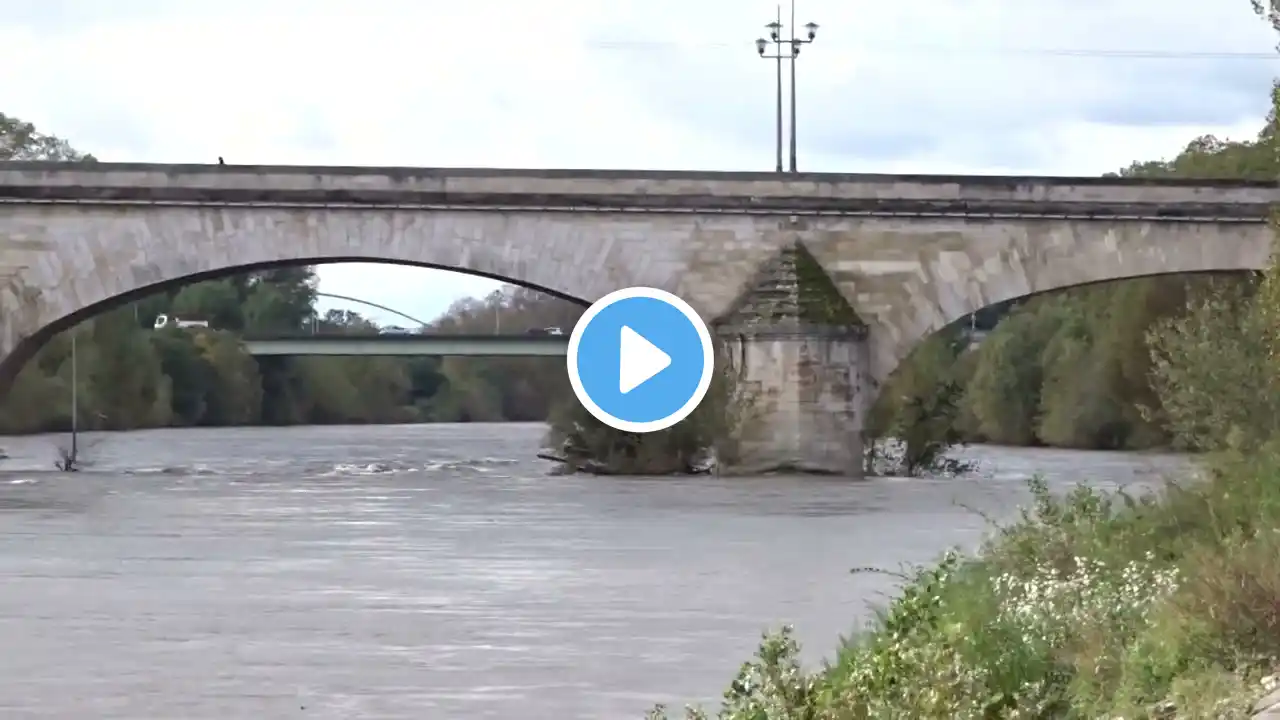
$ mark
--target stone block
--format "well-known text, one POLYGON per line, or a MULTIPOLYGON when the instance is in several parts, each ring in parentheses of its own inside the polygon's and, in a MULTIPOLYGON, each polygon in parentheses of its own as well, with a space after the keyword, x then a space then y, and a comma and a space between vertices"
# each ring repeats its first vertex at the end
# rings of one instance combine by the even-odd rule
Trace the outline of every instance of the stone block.
POLYGON ((866 381, 867 340, 861 335, 846 333, 721 337, 726 356, 732 359, 732 371, 739 374, 747 389, 748 406, 738 440, 738 456, 725 470, 740 474, 799 472, 861 477, 863 473, 862 433, 869 395, 864 385, 866 381))

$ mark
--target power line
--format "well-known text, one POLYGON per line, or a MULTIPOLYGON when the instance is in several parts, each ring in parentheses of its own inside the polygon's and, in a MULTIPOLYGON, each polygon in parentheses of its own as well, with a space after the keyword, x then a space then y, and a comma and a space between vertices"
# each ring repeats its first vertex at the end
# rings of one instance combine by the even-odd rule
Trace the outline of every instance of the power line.
MULTIPOLYGON (((1158 60, 1219 60, 1272 61, 1280 60, 1280 55, 1275 52, 1195 51, 1171 50, 1127 50, 1092 48, 962 47, 931 45, 887 46, 859 46, 858 50, 879 54, 924 55, 971 55, 1026 56, 1109 59, 1158 60)), ((740 51, 751 43, 707 42, 694 42, 671 40, 602 40, 588 40, 586 46, 592 49, 611 50, 727 50, 740 51)))

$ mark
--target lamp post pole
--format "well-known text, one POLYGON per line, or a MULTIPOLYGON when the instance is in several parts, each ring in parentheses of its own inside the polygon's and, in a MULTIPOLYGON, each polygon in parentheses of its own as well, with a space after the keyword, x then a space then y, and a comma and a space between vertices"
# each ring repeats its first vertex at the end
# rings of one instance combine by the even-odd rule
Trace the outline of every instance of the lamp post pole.
POLYGON ((800 38, 795 37, 795 1, 791 1, 791 17, 787 39, 782 38, 783 25, 780 21, 780 6, 778 10, 778 19, 765 26, 769 31, 769 37, 756 39, 757 52, 762 58, 774 60, 777 64, 776 101, 776 172, 783 172, 782 135, 782 61, 790 61, 790 151, 789 166, 790 172, 797 172, 797 116, 796 63, 801 47, 814 41, 818 25, 812 22, 805 24, 806 37, 800 38), (766 52, 771 44, 776 49, 771 55, 766 52))
POLYGON ((756 40, 757 51, 761 58, 776 61, 776 119, 775 124, 776 146, 776 158, 775 171, 781 173, 783 169, 783 84, 782 60, 791 56, 784 56, 780 47, 781 39, 781 11, 779 5, 775 21, 766 25, 769 31, 769 39, 760 38, 756 40), (773 54, 766 54, 766 50, 771 43, 777 48, 773 54))

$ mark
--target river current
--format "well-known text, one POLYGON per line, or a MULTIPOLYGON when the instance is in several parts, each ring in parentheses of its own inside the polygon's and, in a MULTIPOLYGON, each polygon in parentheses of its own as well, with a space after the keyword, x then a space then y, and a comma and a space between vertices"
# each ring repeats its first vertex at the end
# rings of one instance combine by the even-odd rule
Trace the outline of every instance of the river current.
POLYGON ((894 588, 886 576, 850 573, 849 568, 927 561, 950 545, 973 546, 991 518, 1007 517, 1026 498, 1025 479, 1039 472, 1053 485, 1148 485, 1184 462, 1173 456, 971 447, 980 473, 954 480, 880 479, 857 483, 800 477, 652 479, 549 476, 549 465, 533 458, 544 430, 541 425, 473 425, 165 430, 83 437, 91 467, 75 475, 51 472, 60 437, 0 438, 9 459, 0 461, 0 712, 5 719, 136 720, 508 718, 522 720, 639 719, 653 703, 714 702, 765 629, 792 622, 810 663, 819 661, 894 588))

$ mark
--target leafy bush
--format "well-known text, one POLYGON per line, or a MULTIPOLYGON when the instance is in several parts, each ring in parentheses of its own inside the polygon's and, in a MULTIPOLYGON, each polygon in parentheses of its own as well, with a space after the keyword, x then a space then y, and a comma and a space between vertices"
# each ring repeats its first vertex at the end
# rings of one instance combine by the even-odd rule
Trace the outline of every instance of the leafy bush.
MULTIPOLYGON (((726 694, 719 720, 857 720, 879 718, 965 719, 1013 718, 1244 718, 1280 668, 1280 443, 1280 389, 1274 378, 1280 342, 1280 270, 1272 269, 1253 293, 1230 295, 1216 290, 1193 302, 1189 315, 1162 323, 1149 337, 1158 408, 1169 416, 1174 437, 1187 446, 1217 448, 1196 473, 1143 496, 1103 492, 1081 486, 1059 498, 1040 479, 1029 482, 1033 500, 1015 521, 995 529, 974 555, 948 552, 935 564, 910 571, 897 598, 878 617, 871 631, 847 641, 830 664, 812 673, 801 669, 789 630, 768 636, 726 694)), ((692 708, 686 718, 709 717, 692 708)), ((650 718, 666 718, 661 707, 650 718)))
MULTIPOLYGON (((1052 496, 1042 481, 1031 481, 1034 502, 1018 521, 996 531, 976 555, 948 552, 934 565, 915 569, 870 632, 846 642, 833 662, 814 673, 801 670, 789 627, 765 637, 755 659, 745 664, 724 698, 720 720, 845 720, 900 717, 927 718, 1048 718, 1243 717, 1262 690, 1261 680, 1280 665, 1280 530, 1280 448, 1273 448, 1264 460, 1243 461, 1196 484, 1142 497, 1110 496, 1082 487, 1064 497, 1052 496), (1180 541, 1163 543, 1179 527, 1187 533, 1180 541)), ((687 709, 686 719, 710 718, 703 710, 687 709)), ((650 719, 667 718, 664 708, 655 708, 650 719)))
POLYGON ((755 418, 755 394, 743 379, 741 370, 725 360, 723 350, 717 350, 719 355, 714 376, 705 398, 688 418, 665 430, 644 434, 619 431, 604 424, 593 416, 572 396, 552 409, 547 440, 558 451, 549 455, 562 461, 570 470, 615 475, 665 475, 704 472, 714 463, 732 464, 738 453, 736 442, 740 429, 755 418))

